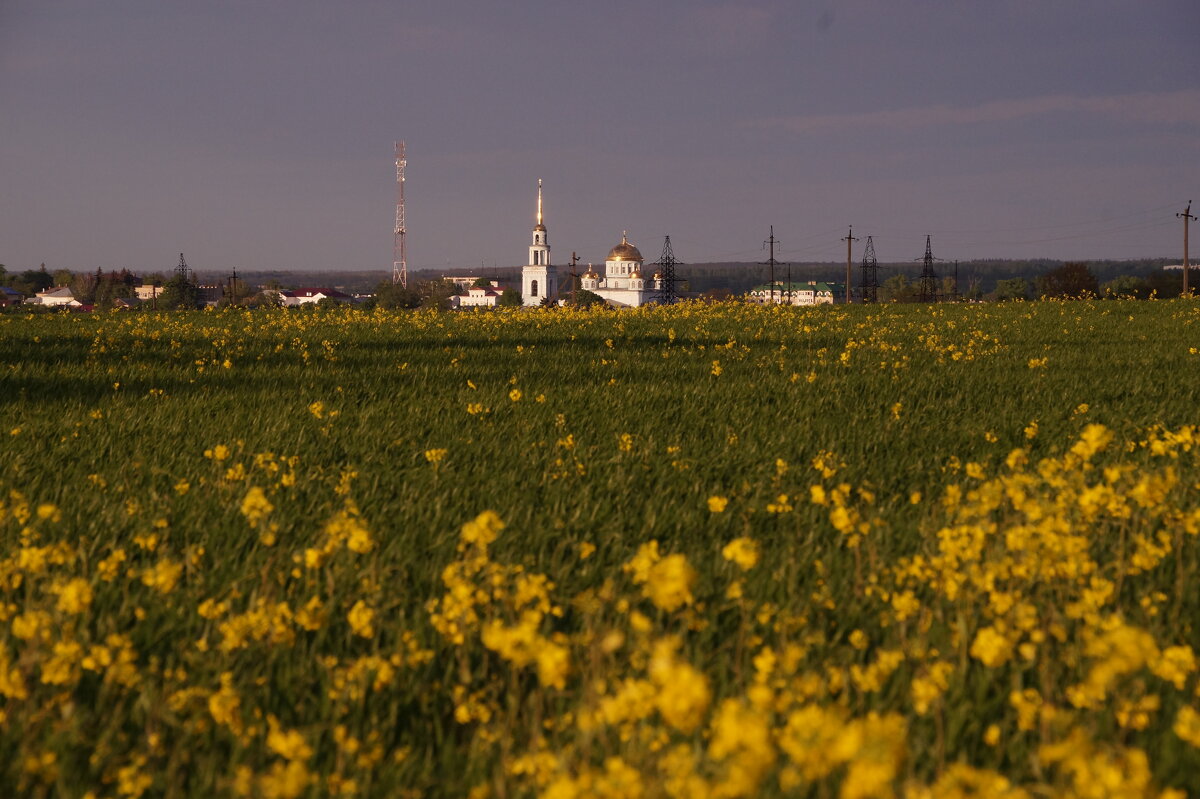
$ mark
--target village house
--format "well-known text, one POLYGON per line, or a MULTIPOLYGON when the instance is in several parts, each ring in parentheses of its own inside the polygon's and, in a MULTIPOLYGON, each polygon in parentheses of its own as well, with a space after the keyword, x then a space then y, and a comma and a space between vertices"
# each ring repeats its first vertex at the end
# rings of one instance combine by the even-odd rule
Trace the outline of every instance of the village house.
POLYGON ((794 306, 808 306, 835 303, 835 299, 841 296, 842 289, 841 285, 815 281, 789 283, 777 281, 773 284, 764 284, 755 287, 746 294, 748 301, 759 304, 790 304, 794 306))
POLYGON ((455 295, 451 301, 453 307, 463 308, 476 307, 496 307, 505 289, 499 281, 491 280, 486 287, 472 286, 466 290, 465 294, 455 295))
POLYGON ((20 305, 23 301, 24 295, 9 287, 0 287, 0 307, 7 307, 13 305, 20 305))
POLYGON ((53 306, 81 307, 82 303, 74 298, 72 290, 66 286, 59 286, 38 293, 33 297, 26 298, 25 303, 34 305, 53 306))
POLYGON ((284 306, 289 307, 318 303, 322 300, 329 299, 339 302, 346 303, 354 303, 354 297, 330 287, 305 287, 292 290, 279 291, 278 294, 284 306))

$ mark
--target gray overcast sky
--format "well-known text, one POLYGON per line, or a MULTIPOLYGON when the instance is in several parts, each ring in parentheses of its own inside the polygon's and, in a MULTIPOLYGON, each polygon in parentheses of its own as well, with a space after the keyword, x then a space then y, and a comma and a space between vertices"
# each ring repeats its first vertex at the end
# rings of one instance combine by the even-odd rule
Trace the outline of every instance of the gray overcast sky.
POLYGON ((918 258, 928 232, 940 258, 1113 258, 1181 255, 1183 230, 1173 215, 1200 192, 1200 4, 1193 0, 987 0, 814 0, 539 2, 421 2, 268 0, 0 0, 0 261, 9 267, 170 269, 182 250, 194 268, 390 269, 394 199, 393 140, 407 140, 409 268, 525 263, 538 179, 545 180, 546 218, 554 260, 601 261, 625 228, 651 261, 668 233, 682 261, 759 260, 770 223, 783 243, 781 257, 796 261, 844 258, 846 225, 874 238, 881 261, 918 258))

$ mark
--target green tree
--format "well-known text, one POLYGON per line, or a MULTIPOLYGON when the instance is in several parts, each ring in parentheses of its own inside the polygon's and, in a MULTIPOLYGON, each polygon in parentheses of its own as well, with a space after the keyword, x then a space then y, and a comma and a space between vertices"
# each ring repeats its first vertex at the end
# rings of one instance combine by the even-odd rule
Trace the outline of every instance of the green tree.
POLYGON ((26 270, 18 276, 14 275, 10 282, 12 288, 28 296, 47 290, 53 286, 53 277, 43 269, 41 270, 26 270))
POLYGON ((1102 295, 1107 298, 1128 297, 1144 299, 1150 296, 1151 287, 1147 280, 1140 277, 1128 275, 1121 275, 1101 285, 1102 295))
POLYGON ((575 303, 576 307, 589 307, 599 305, 606 305, 605 299, 599 295, 591 291, 584 289, 580 289, 576 292, 575 303))
POLYGON ((58 282, 58 273, 56 273, 55 285, 66 285, 70 287, 74 298, 84 304, 93 304, 97 288, 102 276, 102 271, 98 268, 94 274, 82 273, 73 276, 64 283, 58 282))
POLYGON ((484 277, 478 277, 474 282, 471 287, 478 288, 485 288, 483 289, 491 288, 491 281, 484 277))
POLYGON ((965 288, 963 290, 963 298, 967 300, 977 301, 983 298, 982 282, 978 276, 972 276, 967 279, 965 288))
POLYGON ((1029 287, 1028 282, 1025 278, 1018 277, 1014 278, 998 280, 995 290, 991 293, 991 299, 998 301, 1025 300, 1029 298, 1029 287))
POLYGON ((940 278, 938 288, 938 296, 944 300, 958 299, 958 282, 953 275, 948 275, 940 278))
POLYGON ((235 306, 247 303, 253 293, 241 278, 231 278, 224 281, 221 286, 222 296, 218 303, 218 307, 235 306))
POLYGON ((420 298, 420 307, 447 310, 450 306, 450 298, 458 293, 455 284, 449 280, 439 279, 417 282, 415 289, 420 298))
POLYGON ((200 301, 198 286, 188 277, 177 274, 164 284, 163 289, 157 300, 158 308, 167 310, 192 309, 199 307, 200 301))
POLYGON ((522 305, 523 301, 520 292, 512 288, 505 288, 497 302, 497 305, 505 307, 518 307, 522 305))
POLYGON ((919 289, 917 285, 910 282, 904 274, 897 274, 887 279, 879 288, 879 300, 885 302, 915 302, 919 296, 919 289))
POLYGON ((1080 262, 1068 262, 1057 268, 1035 278, 1035 287, 1039 296, 1045 298, 1081 298, 1089 296, 1098 296, 1100 292, 1098 282, 1086 263, 1080 262))
MULTIPOLYGON (((1153 296, 1162 299, 1181 296, 1182 291, 1182 270, 1170 270, 1160 269, 1148 274, 1145 279, 1153 296)), ((1195 275, 1193 271, 1190 276, 1195 280, 1195 275)))
POLYGON ((419 308, 421 304, 421 297, 416 291, 408 289, 397 283, 393 283, 389 280, 381 282, 376 288, 374 307, 391 310, 419 308))
POLYGON ((279 308, 283 306, 282 298, 276 290, 265 289, 249 297, 246 301, 247 306, 253 308, 279 308))

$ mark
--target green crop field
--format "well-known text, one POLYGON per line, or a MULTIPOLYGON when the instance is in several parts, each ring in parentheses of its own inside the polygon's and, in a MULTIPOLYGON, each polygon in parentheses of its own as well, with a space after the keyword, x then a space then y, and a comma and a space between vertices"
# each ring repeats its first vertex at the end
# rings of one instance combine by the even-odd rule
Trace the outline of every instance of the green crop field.
POLYGON ((788 308, 689 304, 624 312, 370 313, 347 310, 0 316, 0 795, 57 797, 218 796, 727 797, 1200 796, 1200 591, 1196 583, 1200 533, 1200 303, 1175 300, 788 308))

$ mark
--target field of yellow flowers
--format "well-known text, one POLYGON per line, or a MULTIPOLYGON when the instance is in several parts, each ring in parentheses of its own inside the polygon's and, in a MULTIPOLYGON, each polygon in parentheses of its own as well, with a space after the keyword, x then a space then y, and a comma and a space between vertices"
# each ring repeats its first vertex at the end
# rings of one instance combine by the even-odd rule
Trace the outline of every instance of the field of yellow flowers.
POLYGON ((967 797, 1200 797, 1200 500, 1200 303, 1176 300, 789 309, 697 304, 625 312, 545 310, 474 314, 250 311, 0 318, 0 795, 44 797, 677 797, 797 796, 836 799, 967 797))

